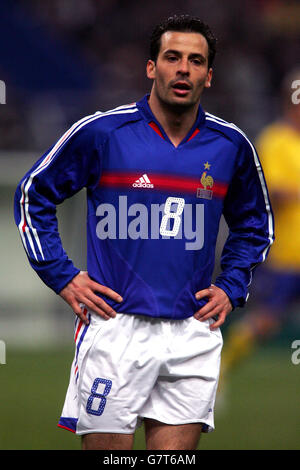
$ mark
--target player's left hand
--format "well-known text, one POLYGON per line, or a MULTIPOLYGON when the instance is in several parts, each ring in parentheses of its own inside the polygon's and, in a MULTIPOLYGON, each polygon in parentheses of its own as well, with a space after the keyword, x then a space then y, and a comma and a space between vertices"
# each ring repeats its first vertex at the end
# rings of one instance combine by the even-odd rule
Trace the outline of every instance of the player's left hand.
POLYGON ((216 286, 212 285, 209 288, 198 291, 195 295, 196 299, 199 300, 203 298, 207 298, 208 302, 199 310, 194 314, 195 318, 200 321, 205 321, 213 317, 219 317, 216 321, 210 325, 210 329, 213 330, 219 327, 223 324, 225 320, 227 315, 231 312, 233 308, 231 303, 226 293, 220 288, 216 286))

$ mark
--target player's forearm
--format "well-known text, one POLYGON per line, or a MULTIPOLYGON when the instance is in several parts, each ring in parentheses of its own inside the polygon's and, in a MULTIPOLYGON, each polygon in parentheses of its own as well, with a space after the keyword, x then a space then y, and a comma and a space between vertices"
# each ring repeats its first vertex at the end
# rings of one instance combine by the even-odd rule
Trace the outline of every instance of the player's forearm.
POLYGON ((214 283, 218 287, 222 289, 227 295, 233 307, 233 308, 242 307, 244 306, 247 300, 248 292, 248 286, 250 281, 251 275, 250 270, 245 269, 228 269, 223 271, 217 278, 214 283))
POLYGON ((29 258, 30 264, 42 281, 57 294, 81 271, 74 266, 72 261, 66 256, 62 258, 49 261, 41 262, 37 262, 29 258))
POLYGON ((15 195, 15 222, 18 227, 22 242, 29 261, 31 265, 43 282, 58 294, 64 287, 79 271, 68 257, 63 249, 60 237, 58 231, 58 225, 56 217, 56 207, 49 196, 47 197, 33 185, 29 186, 28 179, 25 178, 18 186, 15 195))

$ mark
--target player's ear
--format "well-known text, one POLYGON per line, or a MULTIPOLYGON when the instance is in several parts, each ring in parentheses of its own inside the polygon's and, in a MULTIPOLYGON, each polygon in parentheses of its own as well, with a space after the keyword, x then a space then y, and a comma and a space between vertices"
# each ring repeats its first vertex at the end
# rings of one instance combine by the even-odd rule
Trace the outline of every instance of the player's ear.
POLYGON ((155 63, 154 61, 149 59, 147 63, 146 70, 148 79, 155 79, 155 63))
POLYGON ((208 71, 207 77, 205 83, 205 87, 207 88, 211 87, 211 84, 213 72, 212 68, 211 67, 208 71))

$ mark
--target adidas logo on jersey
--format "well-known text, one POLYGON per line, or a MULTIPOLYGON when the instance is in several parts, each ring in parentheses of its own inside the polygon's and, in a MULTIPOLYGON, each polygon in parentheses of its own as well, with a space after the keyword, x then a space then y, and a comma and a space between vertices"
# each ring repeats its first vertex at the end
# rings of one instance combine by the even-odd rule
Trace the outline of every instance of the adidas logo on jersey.
POLYGON ((135 181, 132 186, 134 187, 145 188, 154 188, 154 186, 151 182, 147 175, 148 174, 144 174, 144 175, 135 181))

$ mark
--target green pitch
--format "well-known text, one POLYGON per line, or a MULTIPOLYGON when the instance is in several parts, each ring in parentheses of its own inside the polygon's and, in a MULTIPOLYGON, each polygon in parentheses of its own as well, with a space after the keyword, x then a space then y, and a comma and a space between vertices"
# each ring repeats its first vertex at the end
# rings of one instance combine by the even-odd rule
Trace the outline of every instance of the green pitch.
MULTIPOLYGON (((300 365, 293 365, 291 361, 291 349, 288 345, 281 349, 261 349, 238 369, 234 373, 225 395, 225 402, 217 409, 215 419, 216 429, 213 433, 202 436, 199 449, 300 449, 299 431, 300 413, 299 391, 300 387, 300 365)), ((0 449, 80 449, 80 439, 72 433, 58 428, 57 424, 60 414, 69 378, 69 369, 73 354, 73 345, 69 349, 50 351, 11 351, 8 347, 5 365, 0 365, 1 398, 0 403, 0 449)), ((135 449, 145 449, 142 429, 136 433, 135 449)))

